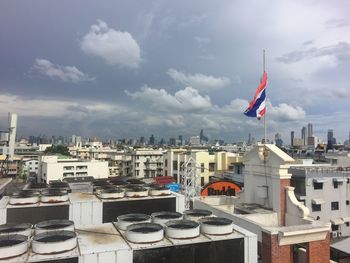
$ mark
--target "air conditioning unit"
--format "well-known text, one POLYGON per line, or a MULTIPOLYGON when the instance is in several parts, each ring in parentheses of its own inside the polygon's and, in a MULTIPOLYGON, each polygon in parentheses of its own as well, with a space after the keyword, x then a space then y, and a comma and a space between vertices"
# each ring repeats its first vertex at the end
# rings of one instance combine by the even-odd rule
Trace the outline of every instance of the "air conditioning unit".
POLYGON ((331 234, 332 234, 332 238, 337 238, 338 234, 336 231, 332 231, 331 234))
POLYGON ((342 232, 339 231, 337 234, 338 234, 338 237, 342 237, 342 232))

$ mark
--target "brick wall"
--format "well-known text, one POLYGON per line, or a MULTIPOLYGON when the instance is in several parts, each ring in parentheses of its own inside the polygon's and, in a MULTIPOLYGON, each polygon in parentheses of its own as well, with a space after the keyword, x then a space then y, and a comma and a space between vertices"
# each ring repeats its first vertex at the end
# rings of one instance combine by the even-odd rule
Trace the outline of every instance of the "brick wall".
POLYGON ((267 233, 262 232, 261 256, 262 262, 263 263, 292 263, 293 261, 292 248, 290 245, 280 246, 278 244, 278 235, 271 235, 267 233))
POLYGON ((280 223, 279 221, 280 226, 285 226, 285 222, 286 206, 286 191, 285 187, 290 186, 290 179, 281 179, 280 182, 280 212, 281 210, 280 217, 280 223))
POLYGON ((309 263, 329 263, 330 261, 330 233, 328 233, 326 239, 322 241, 317 241, 309 242, 307 245, 306 257, 306 262, 309 263))

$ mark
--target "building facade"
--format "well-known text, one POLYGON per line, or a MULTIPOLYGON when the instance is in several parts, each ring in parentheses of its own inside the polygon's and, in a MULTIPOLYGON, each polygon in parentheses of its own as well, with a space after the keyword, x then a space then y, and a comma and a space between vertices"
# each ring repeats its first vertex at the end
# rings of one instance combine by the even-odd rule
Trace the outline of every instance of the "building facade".
POLYGON ((348 171, 333 167, 311 166, 313 167, 292 167, 288 170, 292 175, 291 183, 295 188, 296 197, 308 207, 310 211, 310 216, 317 220, 332 223, 332 237, 350 236, 350 168, 348 171))
POLYGON ((77 159, 64 157, 54 156, 42 156, 41 160, 40 169, 39 181, 48 183, 53 180, 62 180, 68 177, 80 177, 91 176, 96 179, 101 178, 108 178, 109 174, 108 163, 109 162, 92 160, 90 161, 81 161, 77 159))

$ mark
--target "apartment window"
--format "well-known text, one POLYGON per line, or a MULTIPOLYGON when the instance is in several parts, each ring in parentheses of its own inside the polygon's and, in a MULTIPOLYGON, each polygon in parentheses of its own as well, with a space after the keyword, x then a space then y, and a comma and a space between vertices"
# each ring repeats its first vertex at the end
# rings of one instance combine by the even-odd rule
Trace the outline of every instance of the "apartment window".
POLYGON ((204 163, 201 163, 201 173, 204 173, 205 167, 204 168, 204 163))
POLYGON ((204 186, 204 177, 201 177, 201 186, 204 186))
POLYGON ((350 222, 345 222, 345 224, 348 228, 350 226, 350 222))
POLYGON ((331 210, 339 210, 339 202, 331 202, 331 210))
POLYGON ((215 163, 209 163, 209 170, 210 172, 214 172, 215 170, 215 163))
POLYGON ((312 211, 315 212, 321 211, 321 204, 312 204, 312 211))
POLYGON ((177 170, 177 161, 173 161, 173 170, 177 170))
POLYGON ((139 170, 136 171, 136 176, 139 176, 139 170))
POLYGON ((323 183, 318 182, 314 182, 314 189, 316 190, 323 189, 323 183))
POLYGON ((348 200, 346 200, 346 205, 349 205, 350 203, 350 201, 348 200))
POLYGON ((338 181, 333 181, 333 185, 335 189, 338 188, 338 181))
POLYGON ((332 224, 331 227, 332 231, 338 231, 339 230, 339 226, 337 225, 332 224))
POLYGON ((168 176, 167 171, 166 169, 165 172, 165 176, 168 176))
POLYGON ((168 165, 168 160, 166 159, 164 160, 165 166, 166 168, 168 165))

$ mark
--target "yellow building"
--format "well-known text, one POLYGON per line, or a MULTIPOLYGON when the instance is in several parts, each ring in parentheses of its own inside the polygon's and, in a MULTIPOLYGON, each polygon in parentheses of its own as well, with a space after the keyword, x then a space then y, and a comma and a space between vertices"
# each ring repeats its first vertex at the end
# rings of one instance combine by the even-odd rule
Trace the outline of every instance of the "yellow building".
POLYGON ((216 174, 218 174, 229 171, 232 171, 232 164, 238 161, 239 157, 237 154, 223 151, 219 152, 209 152, 208 150, 198 149, 190 149, 192 150, 178 148, 180 149, 170 149, 164 153, 163 160, 163 170, 165 176, 173 176, 176 182, 180 184, 180 173, 183 169, 183 166, 189 159, 191 157, 195 160, 197 169, 196 170, 196 175, 200 178, 200 182, 201 186, 209 182, 210 178, 216 174))

